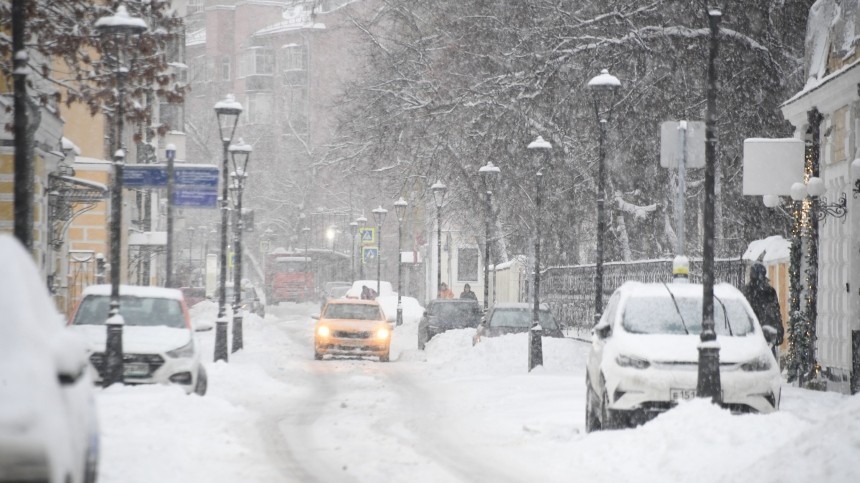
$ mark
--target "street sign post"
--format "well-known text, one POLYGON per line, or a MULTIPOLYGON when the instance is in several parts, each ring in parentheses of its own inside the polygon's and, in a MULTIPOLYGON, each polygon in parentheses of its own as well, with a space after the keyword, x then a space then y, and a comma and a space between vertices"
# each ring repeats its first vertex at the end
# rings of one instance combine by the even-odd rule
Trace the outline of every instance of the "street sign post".
POLYGON ((361 245, 376 245, 376 227, 359 227, 359 233, 360 237, 361 245))
POLYGON ((378 246, 362 246, 362 262, 366 264, 371 263, 378 258, 378 246))

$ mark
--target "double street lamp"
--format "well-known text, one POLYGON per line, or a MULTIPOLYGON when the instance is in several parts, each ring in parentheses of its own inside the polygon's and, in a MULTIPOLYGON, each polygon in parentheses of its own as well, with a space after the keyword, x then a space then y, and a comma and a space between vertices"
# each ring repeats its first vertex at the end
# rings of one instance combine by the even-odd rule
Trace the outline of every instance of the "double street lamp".
POLYGON ((447 189, 446 185, 437 180, 438 181, 431 186, 431 189, 437 209, 437 286, 437 299, 441 288, 441 266, 442 262, 441 251, 441 211, 447 189))
POLYGON ((377 243, 377 288, 376 292, 378 297, 381 293, 380 291, 381 269, 381 253, 382 231, 382 226, 388 211, 382 207, 380 206, 372 210, 373 217, 377 225, 377 234, 378 238, 377 243))
MULTIPOLYGON (((358 250, 359 250, 359 254, 361 258, 359 265, 359 279, 363 281, 365 276, 364 273, 364 261, 363 244, 360 242, 358 250)), ((366 217, 362 215, 357 218, 356 221, 359 227, 365 227, 368 221, 366 217)))
POLYGON ((492 195, 496 181, 500 173, 500 168, 494 165, 489 160, 487 164, 479 169, 479 173, 482 177, 486 192, 485 236, 484 280, 483 301, 483 306, 485 315, 488 309, 489 291, 489 274, 490 252, 491 217, 492 213, 492 195))
POLYGON ((241 312, 242 284, 242 234, 244 230, 244 221, 242 213, 242 198, 245 182, 247 178, 247 166, 253 148, 240 138, 239 143, 231 145, 228 149, 232 157, 234 171, 231 176, 235 193, 236 225, 234 229, 234 251, 235 255, 234 274, 233 328, 232 353, 240 350, 243 346, 243 334, 242 329, 243 317, 241 312))
POLYGON ((110 249, 110 268, 111 284, 110 307, 106 324, 107 330, 105 366, 103 377, 104 386, 123 381, 123 330, 124 320, 119 313, 120 307, 121 248, 123 171, 125 155, 122 140, 124 128, 124 106, 125 80, 132 66, 137 50, 136 46, 141 34, 147 30, 147 26, 143 19, 130 16, 124 6, 120 4, 115 14, 99 18, 95 23, 95 27, 113 50, 113 57, 107 56, 105 61, 113 61, 116 76, 117 92, 116 112, 117 132, 114 141, 114 176, 111 197, 110 249))
POLYGON ((402 247, 402 224, 408 204, 402 197, 394 203, 396 216, 398 221, 398 251, 396 259, 398 268, 398 282, 397 314, 396 325, 399 326, 403 324, 401 297, 402 285, 401 281, 402 277, 402 265, 401 261, 402 247))
POLYGON ((355 237, 358 231, 358 221, 353 221, 349 223, 351 238, 351 267, 350 276, 353 278, 350 280, 355 280, 356 271, 355 268, 356 241, 355 237))
POLYGON ((615 99, 616 94, 621 85, 619 80, 614 76, 610 75, 607 70, 603 69, 600 74, 591 79, 588 83, 588 88, 593 92, 593 106, 599 129, 598 172, 597 203, 597 240, 595 286, 595 304, 594 325, 598 323, 602 314, 604 241, 606 226, 605 199, 605 191, 606 175, 605 162, 606 152, 605 145, 607 125, 615 99))
POLYGON ((239 118, 243 110, 241 104, 235 100, 232 94, 228 94, 224 99, 216 103, 214 107, 218 122, 219 132, 222 142, 222 172, 221 176, 222 190, 221 196, 220 259, 219 307, 216 322, 216 335, 214 360, 228 360, 228 351, 226 307, 227 251, 228 209, 228 185, 229 181, 228 172, 228 158, 229 148, 235 133, 239 118))
POLYGON ((532 325, 529 331, 529 349, 528 370, 543 364, 542 357, 542 337, 543 333, 540 321, 540 251, 542 190, 543 170, 549 167, 552 145, 539 136, 528 145, 528 149, 540 154, 535 185, 536 189, 535 198, 536 209, 535 224, 534 259, 534 276, 532 325))

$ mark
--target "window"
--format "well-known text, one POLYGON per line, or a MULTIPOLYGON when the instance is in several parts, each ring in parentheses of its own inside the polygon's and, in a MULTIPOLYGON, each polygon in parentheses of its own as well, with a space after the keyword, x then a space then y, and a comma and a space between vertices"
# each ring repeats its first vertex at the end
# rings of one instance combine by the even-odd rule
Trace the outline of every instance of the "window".
POLYGON ((283 46, 281 56, 281 65, 283 71, 288 71, 305 70, 304 53, 304 49, 299 44, 288 44, 283 46))
POLYGON ((221 59, 221 81, 231 81, 231 63, 229 57, 226 56, 221 59))
POLYGON ((268 123, 272 121, 273 105, 273 96, 268 93, 258 93, 254 94, 249 94, 247 100, 247 119, 249 123, 268 123))
POLYGON ((290 134, 294 131, 299 134, 304 134, 308 132, 307 99, 307 92, 305 88, 301 87, 290 87, 284 89, 283 96, 285 105, 282 111, 283 115, 283 122, 286 127, 286 132, 290 134))
POLYGON ((189 0, 187 8, 187 13, 190 15, 198 12, 202 12, 204 9, 204 0, 189 0))
POLYGON ((240 69, 239 76, 244 77, 256 75, 273 75, 274 71, 274 58, 272 52, 268 49, 261 47, 252 47, 243 54, 240 69))
POLYGON ((458 281, 470 282, 471 281, 478 281, 478 269, 479 251, 475 248, 458 248, 458 281))
POLYGON ((160 124, 165 125, 170 131, 184 131, 184 105, 181 103, 161 103, 159 106, 159 120, 160 124))

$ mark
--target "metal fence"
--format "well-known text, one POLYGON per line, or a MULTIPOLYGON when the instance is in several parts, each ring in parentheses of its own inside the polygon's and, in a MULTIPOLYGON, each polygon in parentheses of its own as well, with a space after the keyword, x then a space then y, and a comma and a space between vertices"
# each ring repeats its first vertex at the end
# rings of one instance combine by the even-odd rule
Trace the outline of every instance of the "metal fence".
MULTIPOLYGON (((547 268, 541 275, 541 302, 548 304, 556 320, 568 332, 583 334, 589 332, 594 323, 595 273, 595 264, 547 268)), ((610 262, 604 264, 604 304, 614 290, 627 281, 652 282, 670 282, 672 278, 672 259, 659 259, 630 262, 610 262)), ((744 285, 745 265, 741 259, 716 259, 714 265, 715 283, 728 283, 740 289, 744 285)), ((691 283, 701 283, 702 263, 701 259, 691 260, 690 279, 691 283)))

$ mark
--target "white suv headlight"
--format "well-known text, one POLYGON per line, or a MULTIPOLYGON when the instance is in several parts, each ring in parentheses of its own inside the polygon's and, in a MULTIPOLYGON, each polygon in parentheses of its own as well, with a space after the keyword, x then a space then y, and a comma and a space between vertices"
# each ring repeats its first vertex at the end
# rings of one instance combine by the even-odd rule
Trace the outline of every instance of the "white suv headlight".
POLYGON ((766 356, 762 355, 757 358, 747 362, 740 365, 741 370, 748 372, 766 371, 771 368, 770 359, 766 356))
POLYGON ((651 366, 648 360, 633 356, 628 356, 623 354, 616 357, 616 362, 619 366, 624 367, 631 367, 637 369, 646 369, 651 366))
POLYGON ((188 343, 178 348, 166 352, 167 355, 174 358, 185 358, 192 357, 194 353, 195 346, 194 345, 194 339, 192 338, 188 343))

